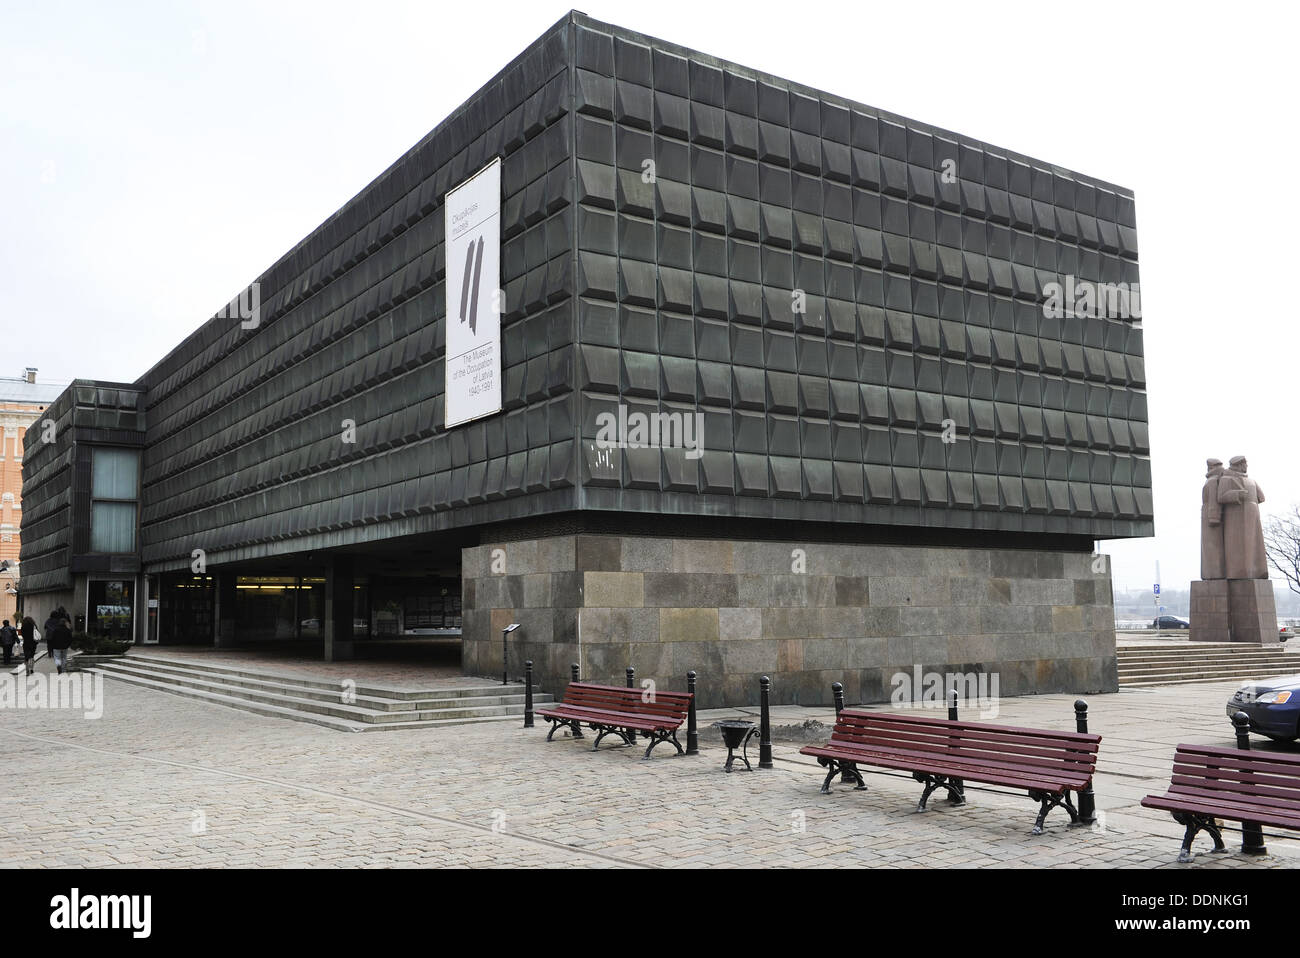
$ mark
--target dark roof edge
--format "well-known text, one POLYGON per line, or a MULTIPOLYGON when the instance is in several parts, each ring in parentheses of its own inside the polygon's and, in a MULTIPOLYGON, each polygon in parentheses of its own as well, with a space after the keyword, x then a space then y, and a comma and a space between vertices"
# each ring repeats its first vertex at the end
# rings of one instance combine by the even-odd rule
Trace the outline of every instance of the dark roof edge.
POLYGON ((73 380, 64 390, 70 389, 77 386, 84 386, 123 389, 139 392, 145 391, 137 379, 135 383, 79 378, 73 380))
POLYGON ((660 47, 670 52, 698 60, 705 64, 727 69, 753 79, 763 80, 832 102, 845 107, 906 124, 927 133, 937 134, 962 144, 983 149, 992 147, 1001 154, 1041 168, 1047 168, 1088 184, 1106 189, 1129 198, 1136 196, 1131 189, 1034 157, 998 146, 971 136, 958 133, 794 81, 667 41, 599 20, 575 10, 570 15, 577 25, 596 28, 627 40, 660 47))

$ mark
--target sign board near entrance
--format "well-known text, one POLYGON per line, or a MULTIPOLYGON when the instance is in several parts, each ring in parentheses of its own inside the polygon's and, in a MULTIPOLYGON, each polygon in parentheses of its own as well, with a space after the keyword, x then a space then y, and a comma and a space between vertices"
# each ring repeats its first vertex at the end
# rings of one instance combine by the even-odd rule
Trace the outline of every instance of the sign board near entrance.
POLYGON ((447 194, 445 205, 446 282, 445 426, 449 428, 502 411, 500 336, 500 232, 501 162, 498 158, 447 194))

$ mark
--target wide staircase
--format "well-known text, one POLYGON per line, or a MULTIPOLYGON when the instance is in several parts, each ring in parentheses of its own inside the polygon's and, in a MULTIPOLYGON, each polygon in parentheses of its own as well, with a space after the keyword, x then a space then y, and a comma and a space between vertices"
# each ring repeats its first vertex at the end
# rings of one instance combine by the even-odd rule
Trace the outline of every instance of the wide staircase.
POLYGON ((1271 676, 1300 674, 1300 653, 1287 649, 1285 645, 1256 646, 1237 643, 1189 643, 1122 645, 1117 647, 1119 685, 1123 687, 1168 685, 1185 683, 1238 680, 1243 681, 1271 676))
MULTIPOLYGON (((316 724, 341 731, 362 732, 440 727, 517 719, 524 714, 525 692, 521 683, 507 686, 484 684, 450 684, 441 688, 417 689, 395 688, 282 674, 267 670, 188 661, 134 652, 120 659, 88 665, 85 669, 134 685, 266 715, 316 724)), ((534 692, 535 707, 553 701, 552 695, 534 692)))

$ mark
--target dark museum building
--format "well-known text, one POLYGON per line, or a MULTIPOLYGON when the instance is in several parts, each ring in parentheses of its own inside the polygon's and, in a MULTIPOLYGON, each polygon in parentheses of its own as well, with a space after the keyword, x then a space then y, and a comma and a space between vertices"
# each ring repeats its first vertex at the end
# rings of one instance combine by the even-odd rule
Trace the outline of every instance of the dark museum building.
POLYGON ((91 632, 131 635, 140 643, 228 645, 301 641, 304 654, 344 660, 378 637, 460 636, 465 674, 501 675, 502 629, 511 622, 509 671, 535 660, 544 690, 562 689, 572 661, 593 681, 620 681, 626 665, 672 689, 697 669, 705 707, 752 700, 758 674, 773 674, 775 702, 825 702, 837 680, 853 702, 887 700, 891 673, 923 669, 1000 671, 1002 693, 1114 690, 1116 673, 1110 574, 1097 540, 1153 534, 1150 468, 1133 193, 1109 183, 572 13, 564 17, 412 149, 132 384, 76 380, 25 436, 20 598, 37 621, 61 603, 91 632))

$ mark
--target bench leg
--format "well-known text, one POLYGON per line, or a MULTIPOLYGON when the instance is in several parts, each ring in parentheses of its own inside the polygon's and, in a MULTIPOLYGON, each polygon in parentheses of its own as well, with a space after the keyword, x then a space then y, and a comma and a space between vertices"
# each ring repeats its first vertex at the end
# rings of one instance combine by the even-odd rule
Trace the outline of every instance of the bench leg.
POLYGON ((567 727, 571 728, 574 738, 581 738, 582 736, 576 721, 567 719, 553 719, 549 719, 551 727, 547 735, 546 741, 551 742, 556 731, 563 727, 567 727))
POLYGON ((1031 834, 1038 835, 1043 833, 1046 816, 1053 808, 1060 807, 1065 808, 1070 816, 1071 824, 1077 824, 1080 819, 1070 797, 1069 791, 1067 788, 1062 794, 1058 795, 1043 792, 1033 791, 1028 792, 1030 799, 1041 802, 1041 807, 1031 834))
POLYGON ((857 767, 856 763, 842 761, 827 757, 818 757, 818 762, 824 767, 828 768, 828 773, 820 790, 820 794, 831 794, 830 783, 838 773, 842 782, 852 781, 856 782, 855 790, 869 790, 857 767))
POLYGON ((1227 851, 1220 831, 1213 818, 1192 813, 1172 812, 1173 818, 1180 824, 1185 825, 1186 831, 1178 858, 1179 863, 1190 863, 1194 858, 1191 848, 1197 833, 1202 830, 1206 831, 1214 841, 1215 846, 1211 851, 1215 853, 1222 853, 1227 851))
POLYGON ((912 777, 917 781, 925 784, 922 796, 918 803, 917 812, 925 812, 930 795, 939 788, 945 788, 948 792, 948 800, 955 806, 965 805, 964 784, 960 779, 952 778, 946 776, 915 772, 912 777))
POLYGON ((676 748, 678 754, 683 754, 684 750, 676 739, 675 729, 669 733, 661 732, 647 733, 652 739, 643 756, 643 760, 650 760, 652 752, 657 745, 666 742, 671 742, 676 748))
POLYGON ((625 745, 633 745, 635 742, 635 733, 630 733, 620 728, 612 727, 602 726, 591 750, 596 751, 604 737, 610 734, 615 734, 619 736, 625 745))
POLYGON ((841 775, 840 779, 841 783, 846 783, 856 782, 855 790, 867 790, 867 787, 862 777, 858 772, 856 763, 852 762, 843 762, 841 765, 841 775))

